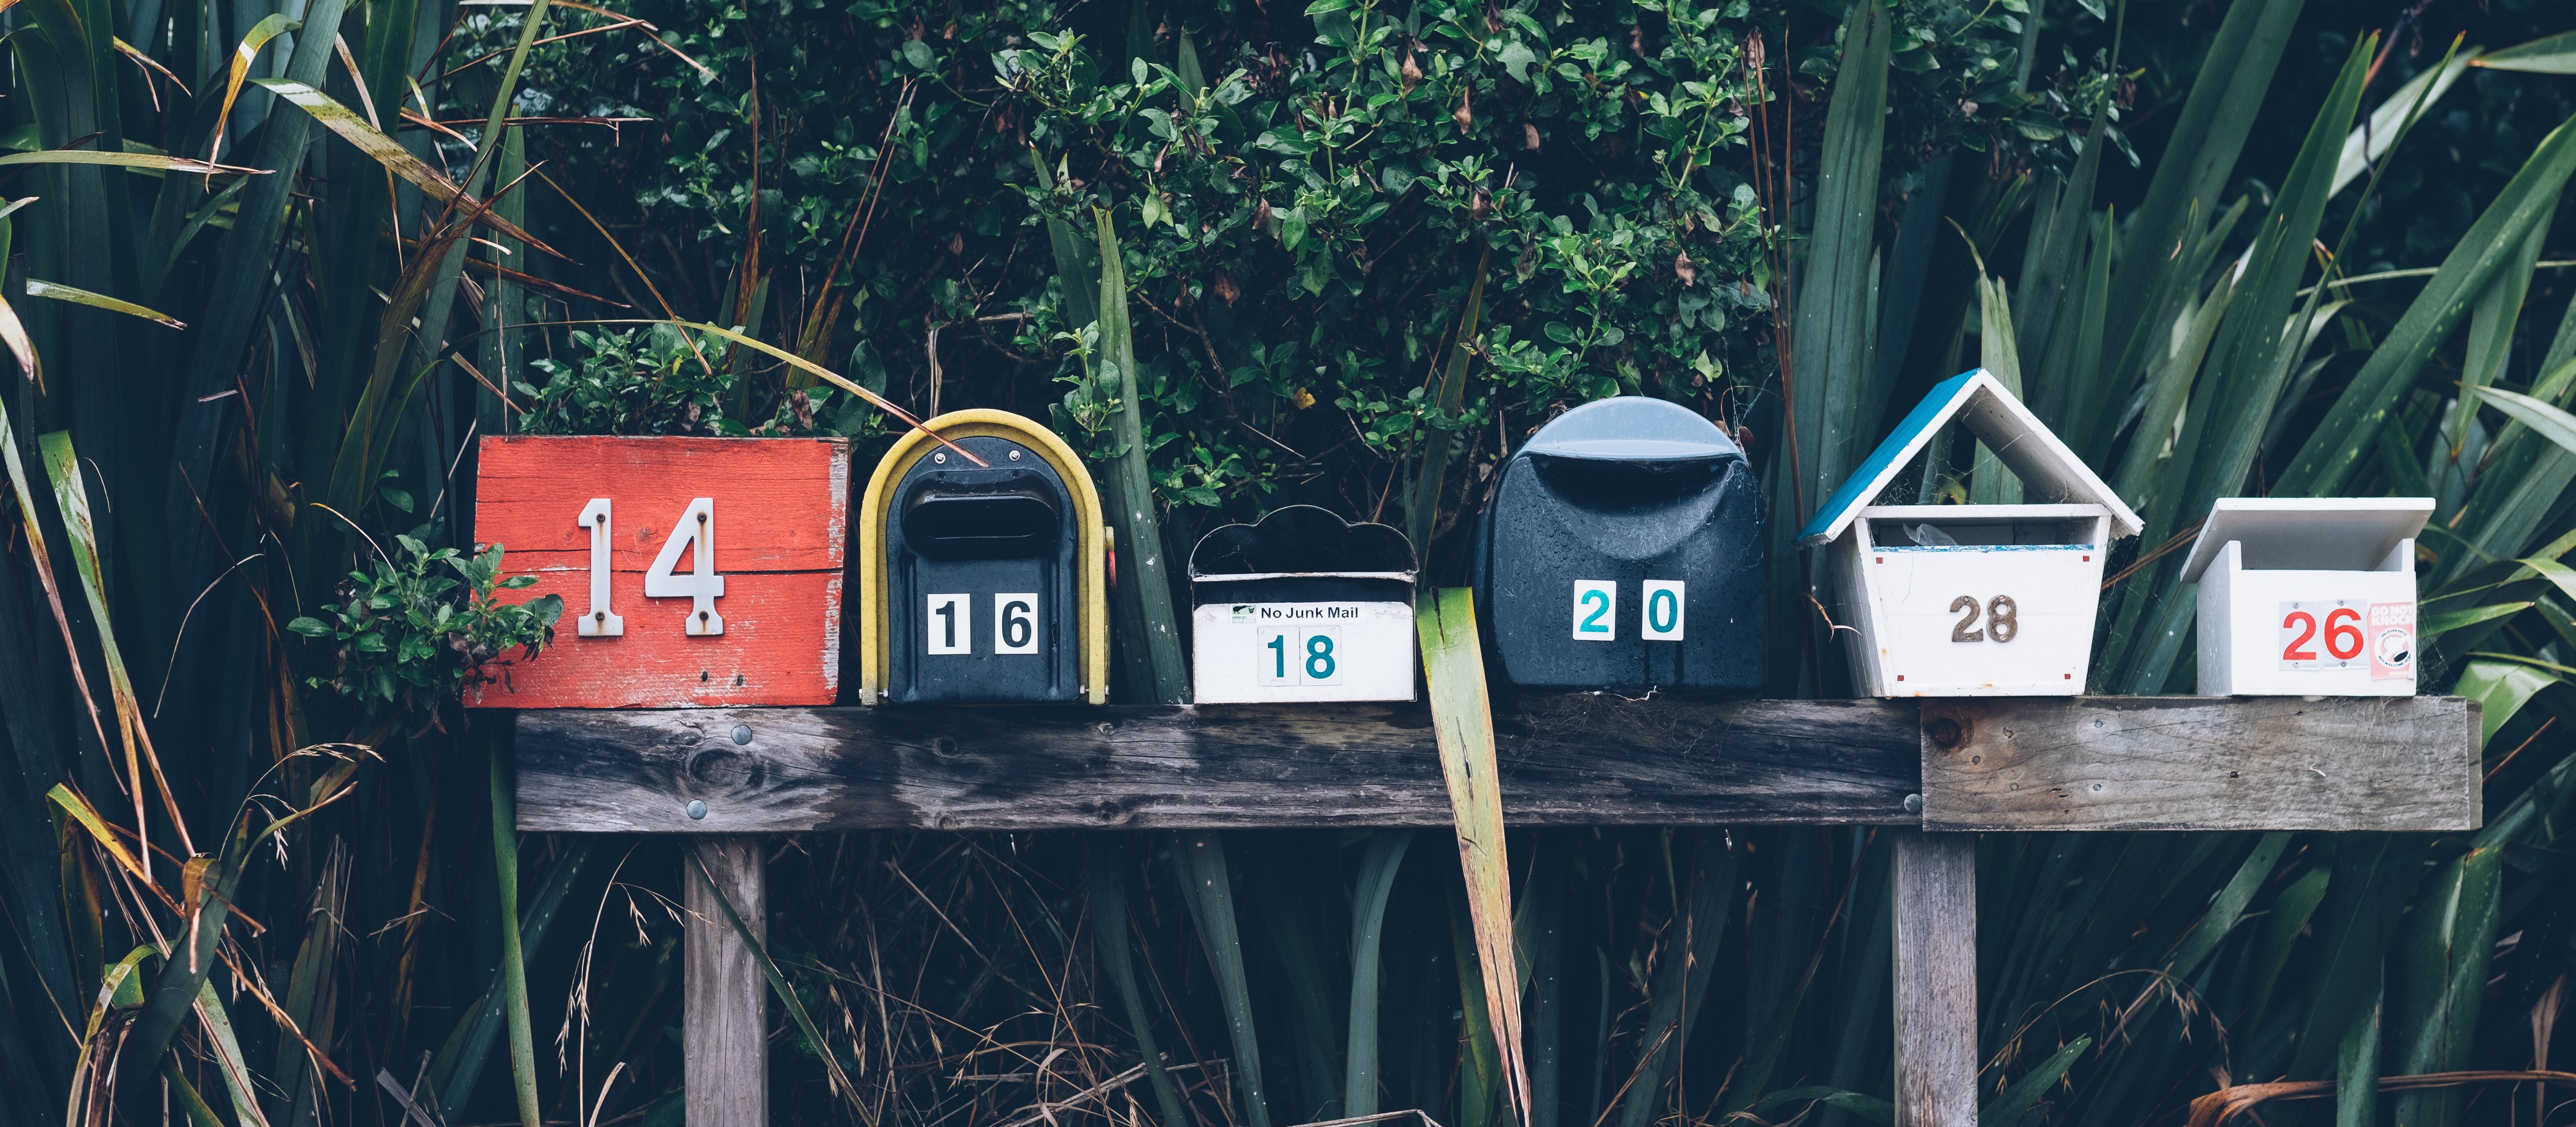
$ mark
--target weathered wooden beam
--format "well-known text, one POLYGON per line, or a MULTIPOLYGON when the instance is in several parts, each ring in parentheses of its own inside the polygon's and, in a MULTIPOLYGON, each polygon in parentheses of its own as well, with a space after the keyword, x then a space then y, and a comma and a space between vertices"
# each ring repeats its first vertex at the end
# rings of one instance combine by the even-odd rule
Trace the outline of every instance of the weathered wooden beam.
POLYGON ((2060 699, 1948 699, 1923 701, 1922 823, 1925 830, 2294 830, 2467 831, 2481 824, 2478 705, 2463 698, 2085 697, 2060 699))
POLYGON ((1893 873, 1893 1018, 1896 1082, 1894 1127, 1976 1127, 1980 1056, 1977 1032, 1976 951, 1976 836, 1965 834, 1932 834, 1901 828, 1896 831, 1893 873))
POLYGON ((766 941, 765 856, 759 836, 732 835, 697 838, 694 863, 684 858, 683 1013, 684 1121, 691 1127, 768 1124, 766 1076, 767 1027, 766 1008, 769 988, 751 952, 708 890, 710 880, 754 937, 766 941), (698 878, 701 865, 709 881, 698 878))
MULTIPOLYGON (((1427 708, 1417 704, 1169 708, 1068 706, 745 709, 526 712, 519 717, 519 827, 529 832, 747 833, 905 829, 994 830, 1448 825, 1450 813, 1427 708)), ((1634 701, 1604 693, 1497 698, 1495 716, 1506 819, 1517 826, 1911 823, 1904 801, 1917 790, 1921 742, 1912 701, 1634 701)))

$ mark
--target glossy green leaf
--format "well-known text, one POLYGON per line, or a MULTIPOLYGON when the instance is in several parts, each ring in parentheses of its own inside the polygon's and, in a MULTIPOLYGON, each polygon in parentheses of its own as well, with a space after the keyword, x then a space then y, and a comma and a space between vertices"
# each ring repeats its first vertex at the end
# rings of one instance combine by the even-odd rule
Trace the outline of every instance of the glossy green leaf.
POLYGON ((2464 666, 2453 690, 2455 694, 2478 702, 2481 710, 2480 746, 2484 747, 2540 691, 2561 681, 2559 676, 2531 665, 2491 660, 2472 660, 2464 666))
POLYGON ((1135 688, 1145 701, 1158 704, 1186 704, 1190 698, 1190 681, 1172 596, 1168 553, 1163 550, 1162 524, 1152 482, 1128 306, 1128 292, 1123 255, 1108 209, 1094 209, 1100 272, 1098 357, 1115 368, 1117 406, 1111 416, 1112 432, 1122 451, 1102 473, 1102 501, 1115 534, 1122 588, 1115 613, 1129 614, 1138 624, 1133 633, 1145 642, 1151 681, 1135 688))
POLYGON ((2550 74, 2576 74, 2576 31, 2569 31, 2513 47, 2488 53, 2473 60, 2473 64, 2482 68, 2550 74))
POLYGON ((268 43, 281 35, 299 29, 302 23, 279 12, 266 15, 245 34, 230 57, 225 88, 209 147, 209 161, 220 159, 223 143, 229 130, 229 119, 249 69, 268 43))
POLYGON ((85 150, 41 150, 0 155, 0 167, 35 165, 90 165, 123 167, 153 171, 206 174, 267 175, 269 170, 231 166, 153 153, 85 150))
POLYGON ((2564 449, 2576 453, 2576 417, 2541 399, 2499 388, 2480 386, 2472 389, 2497 409, 2564 449))
MULTIPOLYGON (((2398 1075, 2456 1071, 2469 1066, 2497 939, 2504 850, 2485 846, 2448 861, 2428 883, 2411 910, 2406 935, 2394 960, 2392 983, 2395 1006, 2389 1034, 2398 1075)), ((2396 1098, 2398 1122, 2447 1127, 2457 1123, 2466 1093, 2452 1089, 2405 1093, 2396 1098)))
POLYGON ((2454 630, 2513 615, 2530 608, 2533 604, 2528 601, 2488 605, 2448 612, 2425 614, 2419 627, 2419 641, 2427 641, 2454 630))
POLYGON ((1416 614, 1429 701, 1450 802, 1478 968, 1507 1103, 1520 1123, 1529 1121, 1530 1094, 1523 1031, 1519 962, 1512 924, 1510 867, 1506 847, 1491 708, 1472 590, 1447 587, 1424 599, 1416 614))
POLYGON ((1184 895, 1203 950, 1213 971, 1242 1089, 1240 1094, 1248 1127, 1269 1127, 1271 1121, 1256 1019, 1253 1010, 1223 833, 1210 831, 1174 833, 1167 840, 1175 873, 1183 883, 1184 895))
POLYGON ((1351 979, 1342 1116, 1354 1118, 1377 1114, 1379 1059, 1379 1002, 1383 993, 1380 953, 1384 937, 1385 909, 1413 833, 1405 830, 1379 829, 1372 833, 1359 868, 1352 896, 1351 979))
POLYGON ((148 320, 176 329, 185 329, 186 325, 175 318, 138 304, 70 286, 29 278, 25 285, 26 296, 39 297, 85 305, 148 320))
POLYGON ((2533 227, 2542 224, 2555 209, 2561 188, 2576 169, 2576 122, 2555 128, 2466 234, 2360 370, 2273 487, 2279 496, 2332 496, 2341 491, 2419 371, 2465 319, 2478 295, 2521 250, 2533 227))
POLYGON ((396 175, 423 191, 441 206, 452 206, 475 223, 487 226, 540 251, 561 257, 552 247, 494 213, 487 202, 454 181, 390 137, 373 128, 361 116, 310 85, 290 79, 261 78, 253 82, 308 113, 317 122, 396 175))
POLYGON ((2383 159, 2403 133, 2435 105, 2448 92, 2468 66, 2475 51, 2455 52, 2444 65, 2428 68, 2389 93, 2362 126, 2355 128, 2347 137, 2329 193, 2337 194, 2368 170, 2370 163, 2383 159))

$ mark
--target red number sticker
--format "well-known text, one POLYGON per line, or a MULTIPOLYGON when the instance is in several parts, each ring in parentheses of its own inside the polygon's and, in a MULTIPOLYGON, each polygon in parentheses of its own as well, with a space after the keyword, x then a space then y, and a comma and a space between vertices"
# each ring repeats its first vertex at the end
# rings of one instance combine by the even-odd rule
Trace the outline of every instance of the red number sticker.
POLYGON ((2315 638, 2317 624, 2313 615, 2304 611, 2292 611, 2283 618, 2282 629, 2285 634, 2296 628, 2296 637, 2286 642, 2281 657, 2284 662, 2313 661, 2318 657, 2312 649, 2305 649, 2315 638))
POLYGON ((2365 640, 2358 626, 2361 619, 2360 611, 2349 606, 2330 611, 2325 620, 2325 643, 2328 653, 2338 660, 2349 661, 2360 656, 2365 640))
POLYGON ((2366 603, 2351 599, 2285 601, 2278 605, 2280 617, 2278 664, 2283 670, 2326 670, 2351 668, 2368 662, 2369 637, 2363 629, 2366 603))

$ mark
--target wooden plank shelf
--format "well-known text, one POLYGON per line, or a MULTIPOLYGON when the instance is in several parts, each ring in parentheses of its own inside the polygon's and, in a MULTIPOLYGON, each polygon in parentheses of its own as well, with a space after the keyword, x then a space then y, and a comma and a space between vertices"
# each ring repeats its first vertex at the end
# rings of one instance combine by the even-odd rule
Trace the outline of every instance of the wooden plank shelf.
MULTIPOLYGON (((2461 698, 1969 698, 1839 701, 1626 699, 1612 694, 1524 694, 1495 701, 1506 819, 1514 825, 1920 824, 1926 831, 2188 829, 2463 831, 2478 826, 2477 706, 2461 698)), ((767 833, 896 830, 1192 829, 1448 825, 1450 815, 1426 705, 1201 706, 1197 707, 754 708, 523 712, 518 719, 519 828, 533 832, 767 833)))
MULTIPOLYGON (((1498 695, 1494 715, 1506 821, 1522 826, 1827 824, 1895 826, 1896 1127, 1975 1127, 1977 1091, 1975 831, 2216 829, 2459 832, 2480 824, 2479 707, 2463 698, 1960 698, 1840 701, 1684 701, 1594 693, 1498 695)), ((1163 707, 1028 706, 527 711, 517 717, 518 828, 528 832, 696 833, 698 863, 757 933, 766 914, 760 833, 892 830, 1206 829, 1450 825, 1450 811, 1427 705, 1163 707)), ((749 952, 690 867, 685 1050, 690 1127, 763 1121, 767 1008, 749 952)))
POLYGON ((2082 706, 2035 699, 1924 701, 1923 826, 1926 831, 2155 830, 2465 831, 2481 825, 2478 705, 2459 697, 2109 697, 2080 699, 2082 706))

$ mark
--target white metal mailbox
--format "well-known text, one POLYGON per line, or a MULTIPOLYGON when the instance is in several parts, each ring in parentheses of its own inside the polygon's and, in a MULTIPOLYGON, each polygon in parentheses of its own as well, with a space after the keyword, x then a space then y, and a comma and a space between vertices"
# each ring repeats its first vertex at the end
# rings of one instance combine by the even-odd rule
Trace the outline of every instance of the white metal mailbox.
POLYGON ((2138 535, 2140 519, 1991 374, 1980 368, 1941 383, 1921 402, 1800 531, 1801 545, 1832 545, 1838 608, 1834 617, 1856 688, 1875 696, 2003 696, 2078 695, 2084 690, 2106 551, 2114 538, 2138 535), (1980 439, 2022 482, 2027 505, 1872 505, 1878 495, 1953 418, 1980 439))
POLYGON ((2417 690, 2415 539, 2435 507, 2432 498, 2307 499, 2303 498, 2223 498, 2216 502, 2185 563, 2181 578, 2198 584, 2198 691, 2205 695, 2408 696, 2417 690))
POLYGON ((1394 701, 1414 700, 1417 632, 1413 599, 1417 557, 1405 535, 1394 527, 1370 523, 1352 524, 1318 506, 1290 506, 1272 512, 1255 524, 1222 526, 1205 536, 1191 554, 1194 696, 1199 704, 1394 701))

